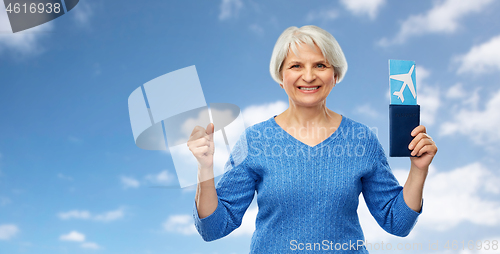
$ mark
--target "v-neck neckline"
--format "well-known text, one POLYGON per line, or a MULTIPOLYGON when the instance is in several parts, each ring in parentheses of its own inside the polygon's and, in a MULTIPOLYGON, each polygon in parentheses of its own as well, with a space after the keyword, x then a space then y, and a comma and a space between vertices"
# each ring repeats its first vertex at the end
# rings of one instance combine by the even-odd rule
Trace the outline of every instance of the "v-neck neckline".
POLYGON ((272 124, 283 132, 286 137, 291 140, 302 145, 307 147, 311 149, 314 148, 321 147, 325 145, 332 140, 337 136, 339 129, 345 125, 346 119, 347 118, 343 115, 340 123, 336 130, 328 137, 319 143, 313 146, 311 146, 299 140, 283 129, 275 120, 276 115, 274 115, 271 119, 272 124))

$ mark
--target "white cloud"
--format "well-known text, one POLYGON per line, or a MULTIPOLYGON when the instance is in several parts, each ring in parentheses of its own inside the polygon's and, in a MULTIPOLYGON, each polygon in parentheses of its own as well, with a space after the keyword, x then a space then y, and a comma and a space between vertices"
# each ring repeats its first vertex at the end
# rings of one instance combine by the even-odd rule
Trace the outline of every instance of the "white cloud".
POLYGON ((220 7, 219 21, 220 20, 225 20, 233 17, 237 17, 239 12, 242 8, 243 4, 241 0, 222 0, 220 7))
POLYGON ((58 217, 63 220, 74 219, 90 219, 91 217, 91 216, 90 212, 86 211, 73 210, 71 211, 60 213, 59 212, 58 217))
POLYGON ((137 180, 131 177, 121 176, 120 178, 123 186, 125 189, 130 188, 138 188, 140 186, 140 182, 137 180))
POLYGON ((456 31, 459 26, 459 21, 465 16, 472 13, 478 13, 485 9, 494 0, 477 0, 473 1, 453 0, 447 0, 443 1, 434 1, 434 7, 424 14, 413 15, 403 22, 397 35, 392 39, 384 38, 378 43, 383 46, 388 46, 392 44, 401 44, 407 41, 408 38, 415 36, 432 33, 452 33, 456 31))
POLYGON ((0 240, 9 240, 13 237, 18 234, 20 230, 19 230, 17 226, 13 224, 3 224, 5 225, 0 225, 0 240))
POLYGON ((344 6, 344 7, 355 15, 361 16, 362 15, 366 15, 372 19, 375 19, 377 15, 380 8, 385 4, 385 0, 341 0, 341 2, 344 6))
POLYGON ((61 179, 71 181, 73 180, 73 178, 69 176, 67 176, 61 173, 58 173, 57 176, 60 180, 61 179))
POLYGON ((88 25, 90 17, 93 15, 93 11, 90 4, 87 3, 89 2, 84 1, 80 1, 76 7, 70 11, 71 14, 75 20, 79 25, 88 25))
POLYGON ((482 44, 472 47, 469 52, 463 55, 456 57, 455 61, 461 63, 456 73, 469 73, 480 74, 492 71, 500 71, 500 35, 492 38, 488 41, 482 44))
POLYGON ((455 113, 459 108, 467 108, 470 110, 477 110, 481 99, 479 93, 482 89, 482 87, 474 87, 474 91, 468 91, 464 89, 461 83, 457 83, 449 88, 447 91, 446 98, 450 99, 450 103, 454 101, 454 102, 458 102, 458 105, 451 105, 452 111, 453 109, 455 113))
POLYGON ((85 241, 86 237, 84 234, 77 231, 71 231, 70 233, 63 235, 62 234, 59 238, 59 240, 64 241, 77 242, 81 242, 81 243, 80 247, 86 249, 91 249, 96 250, 101 248, 99 245, 93 242, 87 242, 85 241))
POLYGON ((98 221, 107 222, 123 218, 124 216, 124 212, 123 208, 119 208, 119 209, 114 210, 102 213, 102 214, 93 215, 88 211, 83 210, 83 211, 78 210, 74 210, 66 212, 59 213, 58 216, 61 220, 77 219, 88 220, 93 220, 98 221))
POLYGON ((265 34, 264 33, 264 29, 259 25, 257 24, 253 24, 249 26, 249 29, 256 34, 261 35, 265 34))
POLYGON ((440 91, 437 86, 430 86, 424 81, 430 76, 430 72, 425 68, 421 66, 416 66, 416 72, 417 98, 418 104, 421 105, 421 113, 420 117, 423 125, 431 126, 435 123, 435 119, 437 112, 441 105, 440 91))
POLYGON ((321 9, 323 10, 315 11, 309 11, 309 12, 306 17, 306 22, 311 22, 316 20, 329 21, 336 19, 339 15, 338 11, 335 9, 321 9))
POLYGON ((461 83, 457 83, 449 88, 446 93, 446 97, 450 99, 460 99, 465 97, 466 96, 466 92, 464 91, 463 86, 461 83))
POLYGON ((242 223, 239 228, 238 228, 232 232, 229 236, 250 236, 254 233, 255 229, 255 225, 256 217, 258 212, 258 208, 257 205, 251 205, 247 210, 244 215, 242 219, 242 223))
POLYGON ((288 104, 282 101, 275 101, 277 102, 249 106, 242 111, 242 115, 245 122, 245 126, 249 127, 250 126, 263 121, 267 120, 272 116, 280 114, 288 108, 288 104))
POLYGON ((85 240, 85 235, 76 231, 71 231, 71 232, 65 235, 61 235, 59 239, 62 241, 69 241, 80 242, 84 242, 85 240))
POLYGON ((431 171, 427 178, 424 190, 424 210, 426 215, 419 219, 419 224, 427 228, 442 231, 450 229, 463 222, 470 222, 478 225, 489 226, 496 226, 500 225, 500 202, 486 198, 486 197, 500 194, 500 188, 498 184, 500 178, 490 170, 480 163, 476 162, 450 171, 443 172, 431 171))
POLYGON ((22 55, 35 54, 40 52, 41 50, 39 43, 40 38, 46 35, 45 31, 46 32, 51 31, 53 27, 52 23, 48 22, 38 26, 22 31, 13 34, 4 4, 0 4, 0 53, 7 50, 11 50, 22 55))
POLYGON ((119 208, 119 209, 111 211, 106 212, 102 214, 95 215, 93 219, 97 221, 101 221, 106 222, 112 221, 123 218, 124 214, 124 212, 122 208, 119 208))
POLYGON ((177 178, 168 172, 169 171, 164 170, 157 174, 149 174, 145 176, 145 179, 151 183, 156 184, 168 184, 174 182, 172 181, 176 179, 177 178))
POLYGON ((194 225, 194 221, 191 215, 184 214, 180 214, 182 215, 173 215, 168 218, 163 224, 163 227, 166 231, 178 233, 185 235, 190 235, 197 234, 197 231, 194 225))
MULTIPOLYGON (((474 163, 445 172, 438 171, 431 163, 424 189, 423 215, 419 217, 416 227, 406 239, 411 239, 425 230, 438 231, 443 231, 452 229, 461 223, 468 222, 478 225, 495 227, 500 225, 500 203, 496 200, 486 198, 488 195, 493 196, 500 194, 499 177, 495 175, 493 171, 488 169, 480 163, 474 163)), ((361 194, 358 212, 360 220, 367 242, 376 242, 389 240, 394 241, 399 241, 399 238, 390 235, 383 230, 376 222, 370 213, 361 194)), ((395 169, 393 172, 399 183, 403 186, 408 176, 408 169, 395 169)))
MULTIPOLYGON (((173 141, 170 146, 174 146, 178 145, 185 144, 189 138, 193 130, 194 126, 205 125, 200 127, 206 128, 206 125, 200 123, 207 123, 208 119, 205 111, 200 111, 197 116, 194 116, 187 119, 181 124, 180 132, 175 134, 171 130, 167 130, 167 140, 171 136, 176 136, 177 140, 173 141)), ((220 113, 224 115, 231 116, 232 115, 231 110, 225 110, 220 113)), ((214 114, 213 111, 218 111, 215 109, 210 109, 211 113, 214 114)))
POLYGON ((373 109, 373 107, 369 104, 364 104, 357 106, 354 111, 355 113, 367 116, 373 118, 375 118, 379 116, 379 113, 373 109))
POLYGON ((171 174, 166 170, 164 170, 160 172, 155 174, 148 174, 143 177, 143 180, 140 181, 132 177, 121 176, 120 178, 123 186, 125 189, 132 188, 137 188, 141 186, 142 185, 154 184, 159 185, 167 185, 172 183, 176 181, 176 176, 171 174))
POLYGON ((417 89, 419 88, 420 84, 422 84, 429 76, 430 78, 430 71, 422 66, 418 65, 416 67, 416 77, 417 89))
POLYGON ((470 97, 473 100, 465 102, 470 105, 464 105, 459 109, 452 113, 453 119, 443 123, 440 127, 440 135, 448 135, 461 134, 469 138, 475 143, 480 145, 489 144, 495 146, 500 140, 500 133, 498 130, 498 126, 500 126, 500 111, 497 110, 500 108, 500 89, 492 95, 492 97, 485 104, 484 109, 478 109, 476 105, 475 105, 479 99, 478 95, 470 97))
POLYGON ((87 249, 92 249, 96 250, 101 248, 100 247, 98 244, 91 242, 85 242, 81 244, 81 247, 87 249))

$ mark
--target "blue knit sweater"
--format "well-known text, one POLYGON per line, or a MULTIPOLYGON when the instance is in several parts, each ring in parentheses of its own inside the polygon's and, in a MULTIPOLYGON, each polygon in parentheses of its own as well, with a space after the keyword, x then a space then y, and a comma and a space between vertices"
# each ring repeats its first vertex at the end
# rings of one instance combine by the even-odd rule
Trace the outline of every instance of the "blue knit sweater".
POLYGON ((364 237, 357 215, 358 199, 361 192, 370 211, 380 226, 389 233, 399 236, 407 236, 416 222, 419 214, 408 207, 404 201, 402 188, 392 173, 383 149, 374 133, 366 126, 343 116, 338 129, 330 136, 319 144, 312 147, 296 139, 277 124, 274 117, 247 128, 233 148, 230 159, 225 165, 225 172, 217 184, 218 205, 215 211, 206 218, 200 219, 195 204, 193 214, 196 228, 205 241, 211 241, 224 237, 240 226, 244 214, 257 192, 258 214, 256 220, 256 229, 252 237, 250 253, 294 253, 308 251, 351 253, 368 253, 363 243, 364 237))

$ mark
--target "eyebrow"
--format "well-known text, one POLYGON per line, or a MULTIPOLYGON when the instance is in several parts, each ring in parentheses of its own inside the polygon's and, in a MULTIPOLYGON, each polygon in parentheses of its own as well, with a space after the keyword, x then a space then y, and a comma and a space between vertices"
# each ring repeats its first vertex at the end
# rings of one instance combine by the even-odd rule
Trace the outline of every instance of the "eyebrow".
MULTIPOLYGON (((323 63, 328 64, 328 60, 327 62, 326 59, 322 59, 324 60, 319 60, 312 63, 316 64, 319 63, 323 63)), ((298 61, 292 61, 288 63, 287 64, 287 65, 298 64, 302 64, 302 62, 298 61)))

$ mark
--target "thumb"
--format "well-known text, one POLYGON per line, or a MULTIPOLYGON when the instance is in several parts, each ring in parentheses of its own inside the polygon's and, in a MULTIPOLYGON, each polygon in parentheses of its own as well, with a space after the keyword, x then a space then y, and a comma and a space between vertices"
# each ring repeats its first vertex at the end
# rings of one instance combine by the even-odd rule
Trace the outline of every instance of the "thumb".
POLYGON ((209 123, 207 126, 206 130, 206 134, 209 135, 213 133, 214 131, 214 127, 213 123, 209 123))

